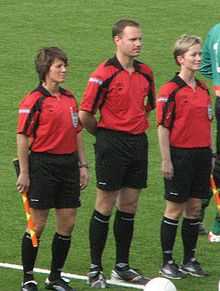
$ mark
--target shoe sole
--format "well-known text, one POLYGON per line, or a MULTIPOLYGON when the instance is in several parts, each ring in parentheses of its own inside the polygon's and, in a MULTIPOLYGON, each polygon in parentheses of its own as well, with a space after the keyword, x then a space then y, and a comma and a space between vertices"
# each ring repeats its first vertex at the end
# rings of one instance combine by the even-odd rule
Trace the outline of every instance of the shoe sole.
POLYGON ((179 280, 186 278, 186 276, 180 277, 174 277, 170 275, 168 275, 164 273, 161 271, 159 271, 159 274, 163 277, 170 279, 179 280))
POLYGON ((98 281, 100 282, 94 282, 94 283, 93 285, 90 281, 89 283, 89 279, 87 279, 86 284, 89 285, 90 288, 95 288, 93 289, 97 288, 104 289, 105 288, 109 288, 109 286, 106 282, 105 280, 105 282, 101 281, 103 282, 98 281), (100 286, 96 286, 96 284, 98 285, 100 286))
POLYGON ((129 282, 124 280, 117 274, 118 273, 112 272, 111 276, 111 280, 113 280, 121 282, 129 282))
POLYGON ((141 283, 136 281, 128 280, 126 280, 120 277, 117 273, 112 271, 111 278, 111 280, 115 280, 117 282, 121 282, 133 284, 140 285, 144 286, 145 285, 150 281, 150 277, 149 279, 147 278, 146 277, 146 282, 141 282, 141 283))
POLYGON ((188 271, 182 269, 180 270, 183 274, 187 275, 191 275, 193 277, 202 278, 203 277, 207 277, 208 275, 209 274, 206 275, 198 274, 188 271))
POLYGON ((179 277, 174 277, 170 275, 168 275, 160 271, 159 270, 159 274, 163 277, 168 279, 179 280, 187 278, 185 277, 187 276, 179 277))
POLYGON ((93 284, 89 283, 88 284, 90 288, 97 289, 103 289, 108 288, 108 286, 105 282, 105 284, 98 282, 97 282, 93 284))
MULTIPOLYGON (((53 286, 49 286, 45 285, 45 289, 50 290, 57 290, 59 289, 55 289, 53 286)), ((72 290, 76 291, 77 290, 72 288, 72 290)), ((57 285, 57 287, 58 287, 58 286, 57 285)), ((61 288, 61 287, 60 286, 60 288, 61 288)), ((62 286, 62 288, 63 288, 63 287, 62 286)))

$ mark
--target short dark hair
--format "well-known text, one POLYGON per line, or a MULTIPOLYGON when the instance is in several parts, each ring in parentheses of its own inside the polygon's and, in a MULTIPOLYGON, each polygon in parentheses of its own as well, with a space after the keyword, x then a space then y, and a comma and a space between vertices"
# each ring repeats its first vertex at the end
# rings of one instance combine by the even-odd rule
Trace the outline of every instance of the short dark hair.
POLYGON ((57 59, 61 60, 66 64, 64 65, 68 65, 68 60, 67 56, 64 51, 57 47, 44 47, 46 48, 42 48, 39 50, 35 59, 35 67, 39 77, 40 82, 45 81, 46 74, 49 72, 50 67, 56 58, 57 59))
POLYGON ((122 33, 125 28, 125 27, 129 26, 136 27, 140 27, 140 25, 137 21, 129 19, 121 19, 119 20, 113 25, 112 30, 112 38, 113 38, 118 35, 122 34, 122 33))

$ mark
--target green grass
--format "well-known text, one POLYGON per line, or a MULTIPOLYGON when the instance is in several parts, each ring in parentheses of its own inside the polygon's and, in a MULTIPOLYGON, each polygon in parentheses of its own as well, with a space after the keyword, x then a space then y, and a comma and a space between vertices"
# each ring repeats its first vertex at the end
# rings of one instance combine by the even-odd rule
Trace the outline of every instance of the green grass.
MULTIPOLYGON (((1 193, 0 198, 1 205, 0 246, 0 262, 4 262, 20 264, 20 239, 24 230, 25 220, 21 200, 15 189, 15 175, 12 168, 11 161, 16 154, 15 138, 18 102, 26 92, 32 89, 38 82, 34 71, 33 60, 38 48, 45 46, 60 46, 66 51, 70 59, 70 71, 66 86, 74 91, 79 99, 82 94, 88 78, 88 74, 103 60, 113 55, 113 47, 111 39, 111 27, 113 22, 122 17, 134 18, 141 22, 144 35, 144 49, 140 59, 147 63, 153 68, 156 79, 157 88, 165 81, 171 78, 176 70, 171 51, 174 41, 180 34, 187 33, 197 34, 204 37, 211 26, 219 21, 220 0, 190 0, 186 1, 162 0, 140 0, 135 2, 130 0, 68 0, 58 1, 2 0, 0 4, 0 17, 1 21, 0 30, 1 41, 0 58, 1 86, 0 111, 0 147, 1 151, 0 174, 1 193)), ((140 269, 149 276, 157 276, 159 267, 161 263, 161 254, 159 236, 160 221, 164 206, 163 195, 163 185, 160 173, 160 161, 154 114, 150 117, 152 126, 149 132, 150 148, 149 187, 141 195, 139 210, 136 219, 135 233, 131 251, 131 264, 140 269)), ((93 139, 85 132, 85 139, 87 154, 91 167, 91 181, 89 187, 82 194, 83 206, 79 209, 77 223, 73 236, 73 245, 64 271, 85 275, 88 269, 89 261, 88 238, 88 225, 93 206, 95 195, 94 156, 92 147, 93 139)), ((220 277, 220 246, 216 244, 208 244, 207 238, 201 237, 198 244, 198 258, 210 272, 210 277, 203 279, 188 278, 182 281, 175 282, 179 291, 216 291, 218 281, 220 277)), ((54 229, 53 214, 52 210, 47 228, 41 240, 41 246, 36 267, 48 268, 50 263, 50 244, 54 229)), ((22 273, 18 271, 0 269, 0 291, 18 291, 22 273)), ((106 275, 109 274, 114 263, 114 242, 111 230, 104 255, 104 264, 106 275)), ((206 217, 206 224, 210 227, 216 209, 211 204, 206 217)), ((175 248, 175 255, 178 263, 181 259, 182 247, 179 236, 175 248)), ((75 284, 79 290, 88 290, 87 286, 82 282, 76 280, 75 284)), ((41 286, 40 290, 43 290, 44 275, 36 274, 41 286)), ((115 291, 128 290, 124 288, 114 288, 115 291)))

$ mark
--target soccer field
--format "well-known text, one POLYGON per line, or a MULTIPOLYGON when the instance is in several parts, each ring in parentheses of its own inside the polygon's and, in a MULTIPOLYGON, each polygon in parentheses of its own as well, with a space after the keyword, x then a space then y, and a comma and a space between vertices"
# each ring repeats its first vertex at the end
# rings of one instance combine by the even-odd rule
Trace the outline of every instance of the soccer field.
MULTIPOLYGON (((139 59, 145 62, 152 67, 155 75, 157 88, 165 81, 172 78, 177 69, 171 53, 173 44, 176 38, 183 33, 196 34, 204 38, 209 28, 219 21, 220 5, 220 0, 136 0, 64 0, 60 1, 30 0, 0 0, 0 34, 1 38, 0 61, 1 84, 0 111, 0 157, 0 182, 1 188, 0 201, 1 205, 0 216, 0 263, 20 264, 20 243, 25 225, 25 219, 20 196, 16 193, 15 180, 16 180, 11 161, 16 155, 15 135, 18 103, 25 93, 35 87, 38 82, 33 63, 33 59, 38 49, 45 46, 59 46, 67 52, 70 60, 69 74, 65 87, 73 90, 79 101, 90 73, 102 61, 112 55, 114 48, 111 39, 111 26, 118 19, 124 17, 134 18, 141 23, 144 34, 144 49, 139 59)), ((136 217, 135 232, 131 251, 130 264, 148 276, 157 277, 161 262, 161 254, 159 237, 160 221, 164 206, 163 193, 163 182, 160 173, 160 159, 154 113, 151 113, 151 128, 149 132, 150 152, 149 179, 148 188, 142 192, 138 212, 136 217)), ((88 226, 93 207, 95 195, 95 182, 93 145, 94 139, 85 132, 84 136, 88 161, 90 165, 91 182, 88 188, 82 192, 82 206, 78 212, 77 223, 73 235, 72 246, 64 272, 85 276, 88 270, 89 262, 88 237, 88 226)), ((174 283, 179 291, 217 291, 217 285, 220 278, 220 244, 209 244, 206 237, 200 237, 198 244, 198 258, 210 273, 209 278, 188 278, 174 283)), ((42 237, 36 267, 48 270, 50 263, 50 244, 54 231, 54 218, 52 210, 47 227, 42 237)), ((18 270, 0 268, 0 291, 12 291, 19 290, 22 273, 18 270)), ((104 255, 104 268, 107 278, 114 264, 114 242, 111 229, 104 255)), ((215 207, 212 202, 208 209, 205 224, 210 227, 215 213, 215 207)), ((181 262, 182 246, 179 235, 174 249, 177 263, 181 262)), ((72 285, 83 291, 90 289, 82 280, 73 280, 72 285)), ((36 273, 36 278, 39 283, 39 291, 44 290, 45 275, 36 273)), ((136 290, 130 288, 114 287, 113 291, 136 290)))

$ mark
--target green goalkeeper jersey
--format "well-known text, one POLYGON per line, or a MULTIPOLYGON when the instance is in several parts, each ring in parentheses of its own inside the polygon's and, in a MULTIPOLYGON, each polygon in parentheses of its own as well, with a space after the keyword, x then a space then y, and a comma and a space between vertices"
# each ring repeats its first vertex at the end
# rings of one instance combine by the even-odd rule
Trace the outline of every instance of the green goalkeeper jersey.
POLYGON ((214 90, 220 90, 220 23, 212 27, 209 31, 202 50, 202 61, 200 69, 200 72, 206 77, 212 79, 214 88, 214 90))

